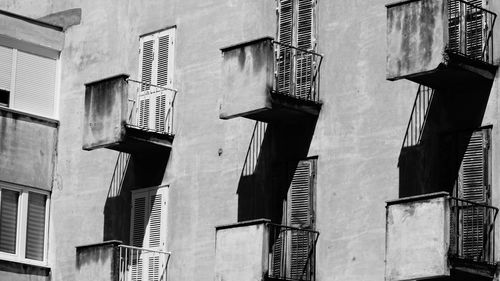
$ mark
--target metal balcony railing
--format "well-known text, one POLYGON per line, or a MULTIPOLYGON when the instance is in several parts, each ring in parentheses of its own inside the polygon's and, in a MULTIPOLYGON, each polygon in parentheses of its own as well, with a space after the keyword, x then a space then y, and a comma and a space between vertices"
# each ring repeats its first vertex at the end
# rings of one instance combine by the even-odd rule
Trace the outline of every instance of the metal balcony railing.
POLYGON ((141 248, 123 245, 119 245, 119 281, 167 281, 167 268, 171 253, 162 251, 141 248))
POLYGON ((270 253, 268 278, 272 279, 298 281, 298 280, 313 281, 315 277, 315 251, 317 240, 319 236, 319 232, 311 230, 269 223, 270 253))
POLYGON ((407 127, 403 142, 403 148, 408 147, 414 146, 420 143, 423 131, 425 127, 426 122, 428 113, 432 100, 435 90, 429 87, 422 85, 420 85, 414 102, 410 118, 407 127))
POLYGON ((274 41, 275 57, 275 71, 274 92, 292 97, 298 99, 319 103, 319 77, 320 69, 323 57, 322 55, 311 51, 302 49, 289 45, 274 41))
POLYGON ((448 0, 448 26, 449 40, 448 51, 462 55, 472 59, 479 60, 488 63, 493 64, 493 31, 494 25, 497 15, 494 13, 483 8, 479 5, 481 1, 469 0, 470 1, 460 0, 448 0))
POLYGON ((148 83, 135 80, 129 78, 126 82, 129 82, 129 121, 128 125, 144 130, 173 135, 174 118, 174 104, 177 90, 162 86, 155 85, 148 83))
POLYGON ((494 230, 495 220, 498 213, 498 208, 452 197, 450 199, 450 252, 450 256, 477 262, 494 263, 494 230))

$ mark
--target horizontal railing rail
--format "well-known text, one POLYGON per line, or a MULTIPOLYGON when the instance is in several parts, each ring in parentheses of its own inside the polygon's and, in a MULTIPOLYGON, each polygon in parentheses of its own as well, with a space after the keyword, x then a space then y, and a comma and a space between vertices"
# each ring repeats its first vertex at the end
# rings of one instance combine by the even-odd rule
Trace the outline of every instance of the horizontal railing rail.
POLYGON ((129 78, 126 82, 129 82, 129 109, 128 124, 132 126, 143 130, 166 134, 174 135, 174 106, 177 90, 175 89, 135 80, 129 78))
POLYGON ((148 281, 152 280, 157 281, 167 281, 167 272, 168 264, 171 254, 170 252, 142 248, 124 245, 119 245, 119 281, 148 281))
POLYGON ((427 116, 431 105, 435 90, 424 85, 420 85, 418 89, 409 120, 403 142, 402 148, 414 146, 420 143, 427 119, 427 116))
POLYGON ((286 95, 294 98, 319 103, 320 99, 319 92, 319 78, 321 64, 323 59, 323 55, 286 44, 274 41, 275 55, 275 71, 274 92, 280 94, 286 95))
POLYGON ((448 49, 450 52, 459 54, 469 58, 493 64, 494 63, 493 52, 494 43, 493 36, 493 30, 497 15, 494 13, 482 7, 463 0, 448 0, 448 12, 449 40, 448 49))
POLYGON ((450 256, 479 262, 490 263, 494 263, 494 230, 495 222, 498 212, 498 208, 484 204, 453 197, 450 197, 450 256))
POLYGON ((300 281, 298 280, 313 281, 315 277, 315 252, 317 241, 319 236, 319 232, 314 230, 269 223, 269 238, 270 252, 268 278, 283 280, 300 281))

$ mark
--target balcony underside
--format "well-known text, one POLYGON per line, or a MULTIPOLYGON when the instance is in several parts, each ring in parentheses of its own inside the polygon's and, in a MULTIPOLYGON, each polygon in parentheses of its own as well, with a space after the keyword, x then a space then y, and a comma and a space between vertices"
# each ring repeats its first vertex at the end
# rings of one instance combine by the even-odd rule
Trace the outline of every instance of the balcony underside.
POLYGON ((483 262, 479 262, 458 257, 449 257, 449 261, 451 266, 451 280, 469 280, 484 281, 493 279, 496 271, 497 265, 483 262))
POLYGON ((294 123, 313 118, 315 118, 319 115, 322 105, 321 103, 314 102, 295 98, 287 95, 275 93, 271 93, 271 107, 258 110, 241 115, 243 117, 255 120, 267 122, 290 122, 294 123))
POLYGON ((477 87, 477 85, 483 85, 491 83, 494 79, 498 66, 468 58, 462 55, 451 53, 447 53, 448 58, 447 62, 443 62, 435 69, 431 71, 418 73, 402 77, 398 77, 390 80, 396 80, 404 78, 423 85, 437 89, 446 88, 458 88, 477 87))
POLYGON ((136 126, 130 125, 125 125, 125 134, 122 141, 112 144, 106 147, 107 148, 118 151, 132 154, 143 153, 154 154, 167 152, 171 149, 174 137, 172 134, 159 133, 155 131, 150 130, 146 130, 136 126))

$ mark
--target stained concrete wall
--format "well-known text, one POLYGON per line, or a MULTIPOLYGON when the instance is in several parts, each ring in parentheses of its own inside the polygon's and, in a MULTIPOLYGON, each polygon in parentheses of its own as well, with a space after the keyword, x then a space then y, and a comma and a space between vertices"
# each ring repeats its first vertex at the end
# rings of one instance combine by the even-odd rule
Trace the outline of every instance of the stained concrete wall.
MULTIPOLYGON (((120 73, 130 73, 132 78, 137 78, 139 35, 173 25, 177 25, 174 85, 179 91, 176 101, 174 145, 171 154, 159 156, 169 160, 163 178, 163 184, 169 184, 168 247, 172 254, 169 269, 169 280, 215 279, 215 226, 238 222, 238 190, 242 170, 255 123, 247 119, 219 120, 219 108, 223 97, 220 48, 266 35, 265 29, 255 12, 265 2, 240 0, 96 1, 7 0, 0 3, 0 8, 36 17, 72 8, 82 8, 82 22, 66 30, 65 47, 61 55, 63 73, 60 90, 60 125, 56 179, 52 195, 50 245, 49 253, 53 280, 75 280, 75 246, 103 241, 105 215, 107 221, 122 217, 123 209, 104 215, 108 192, 118 153, 104 149, 90 152, 81 151, 82 126, 84 115, 84 83, 120 73)), ((385 233, 385 200, 398 198, 399 185, 397 161, 418 85, 406 81, 386 82, 387 0, 350 0, 334 1, 318 0, 318 51, 326 56, 321 69, 321 97, 323 104, 318 120, 309 129, 313 132, 304 153, 309 156, 318 156, 316 207, 316 229, 320 231, 316 257, 317 271, 316 280, 351 281, 384 279, 385 233)), ((498 125, 498 86, 495 82, 483 122, 498 125)), ((500 136, 497 130, 493 129, 493 171, 498 169, 500 154, 495 152, 500 136)), ((500 177, 493 176, 493 202, 498 202, 500 177)), ((291 128, 285 138, 295 141, 297 136, 291 128)))
POLYGON ((269 232, 265 221, 253 221, 255 222, 218 227, 216 231, 215 252, 215 281, 259 281, 264 280, 264 276, 267 272, 268 262, 269 246, 267 242, 269 241, 269 232))
POLYGON ((415 280, 448 276, 450 273, 447 256, 449 245, 449 223, 450 213, 449 202, 447 193, 435 194, 404 198, 387 203, 386 255, 386 281, 415 280))
POLYGON ((53 183, 52 178, 54 172, 56 157, 56 151, 58 131, 58 122, 53 120, 46 119, 33 116, 7 109, 0 109, 0 181, 3 181, 38 188, 51 192, 53 183))
POLYGON ((83 126, 84 130, 83 135, 83 142, 82 149, 89 150, 105 147, 109 145, 115 144, 123 140, 125 132, 124 126, 127 121, 128 109, 128 94, 127 75, 121 75, 110 77, 103 80, 87 83, 85 93, 85 113, 83 126))
POLYGON ((403 1, 393 4, 387 6, 387 78, 392 80, 415 74, 431 71, 436 69, 443 60, 443 54, 448 41, 447 0, 422 0, 418 1, 403 1))
POLYGON ((102 242, 104 243, 76 247, 76 272, 74 281, 88 281, 92 280, 97 281, 118 281, 119 277, 120 256, 118 246, 122 242, 116 241, 102 242))
POLYGON ((272 108, 270 95, 273 87, 274 73, 274 45, 271 38, 262 38, 257 40, 222 49, 223 54, 222 71, 222 85, 221 90, 223 94, 220 111, 220 118, 224 119, 228 119, 270 109, 272 108))

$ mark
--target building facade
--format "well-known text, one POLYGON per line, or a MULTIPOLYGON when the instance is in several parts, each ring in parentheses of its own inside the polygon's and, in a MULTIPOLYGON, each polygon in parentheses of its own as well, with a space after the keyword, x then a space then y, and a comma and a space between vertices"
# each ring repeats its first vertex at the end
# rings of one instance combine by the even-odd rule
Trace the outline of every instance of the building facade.
POLYGON ((497 280, 498 225, 495 221, 499 199, 500 178, 496 173, 500 155, 495 152, 500 140, 497 130, 499 113, 497 76, 499 33, 495 20, 500 4, 485 0, 419 0, 390 3, 386 1, 269 0, 33 1, 6 0, 0 3, 0 249, 0 280, 319 280, 497 280))

